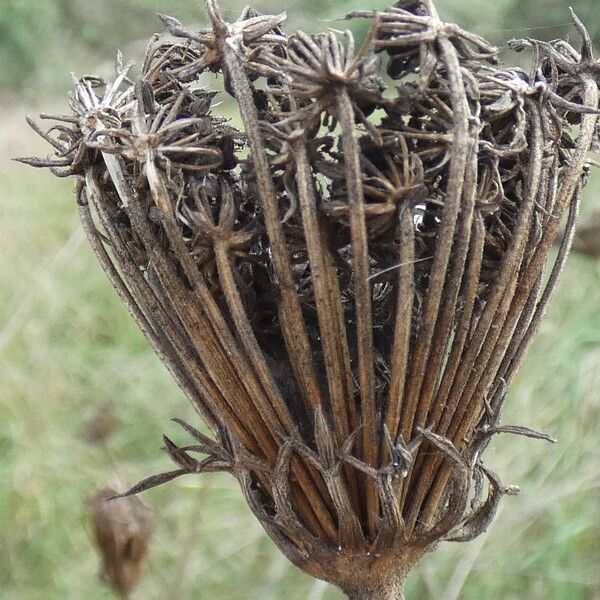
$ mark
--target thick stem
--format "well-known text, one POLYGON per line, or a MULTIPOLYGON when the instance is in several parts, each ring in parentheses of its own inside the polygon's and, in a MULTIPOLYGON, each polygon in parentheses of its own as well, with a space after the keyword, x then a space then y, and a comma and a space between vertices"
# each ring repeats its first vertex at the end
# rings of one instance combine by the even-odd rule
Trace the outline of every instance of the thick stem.
POLYGON ((350 600, 404 600, 404 582, 401 578, 397 580, 382 586, 372 589, 367 588, 361 589, 343 589, 349 599, 350 600))
POLYGON ((377 592, 364 591, 350 592, 347 593, 349 600, 404 600, 405 598, 404 594, 402 590, 389 592, 381 590, 377 592))

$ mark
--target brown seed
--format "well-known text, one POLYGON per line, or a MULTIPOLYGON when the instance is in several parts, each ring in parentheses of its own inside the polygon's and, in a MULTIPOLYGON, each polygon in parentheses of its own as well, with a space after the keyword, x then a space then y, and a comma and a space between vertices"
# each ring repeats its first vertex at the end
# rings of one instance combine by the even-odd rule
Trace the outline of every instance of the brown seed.
POLYGON ((111 499, 119 493, 114 487, 104 487, 92 495, 87 502, 88 509, 93 528, 94 540, 101 557, 101 578, 125 599, 139 582, 148 552, 149 543, 153 532, 154 522, 152 510, 136 496, 111 499))
POLYGON ((106 401, 98 406, 93 413, 84 423, 82 433, 84 438, 88 443, 93 444, 101 445, 105 443, 115 430, 116 422, 114 414, 114 408, 112 402, 106 401))

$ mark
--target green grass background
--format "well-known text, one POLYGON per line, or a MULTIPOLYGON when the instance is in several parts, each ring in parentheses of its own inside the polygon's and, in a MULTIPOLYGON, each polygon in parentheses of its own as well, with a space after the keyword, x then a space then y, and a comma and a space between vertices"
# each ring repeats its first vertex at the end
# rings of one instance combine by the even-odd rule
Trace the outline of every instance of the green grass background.
MULTIPOLYGON (((45 39, 49 52, 35 40, 40 31, 29 31, 22 45, 44 64, 50 55, 61 60, 39 72, 37 67, 19 81, 0 82, 0 172, 0 600, 109 600, 113 595, 98 580, 98 561, 91 543, 84 505, 86 497, 118 472, 128 484, 171 467, 160 449, 162 432, 183 443, 185 438, 169 420, 174 415, 195 422, 194 413, 127 315, 82 238, 69 183, 8 161, 10 156, 46 150, 23 125, 24 113, 65 103, 55 95, 69 84, 64 72, 100 67, 112 57, 104 44, 130 42, 156 28, 152 11, 165 10, 184 18, 203 18, 197 4, 137 0, 121 4, 99 0, 92 4, 72 1, 84 26, 61 30, 57 23, 45 39), (95 407, 109 399, 114 404, 118 425, 106 452, 81 440, 81 425, 95 407), (122 23, 129 6, 136 18, 130 34, 122 23), (113 36, 103 41, 102 26, 113 36), (74 52, 74 40, 86 51, 74 52), (113 26, 105 11, 113 11, 113 26)), ((521 496, 506 498, 490 532, 468 545, 443 544, 409 579, 407 599, 599 600, 600 591, 600 264, 573 255, 541 331, 509 395, 503 423, 529 425, 558 437, 557 446, 520 438, 497 439, 487 452, 487 462, 506 482, 521 485, 521 496)), ((282 558, 245 506, 235 483, 227 475, 178 480, 143 495, 156 512, 157 522, 147 567, 134 600, 340 599, 340 592, 305 576, 282 558)), ((567 10, 557 2, 531 1, 529 12, 508 0, 452 3, 438 2, 445 17, 461 20, 495 40, 527 33, 512 30, 567 22, 567 10)), ((600 27, 600 7, 592 1, 580 3, 579 11, 596 29, 600 27)), ((7 7, 17 15, 35 17, 37 2, 8 0, 7 7)), ((586 212, 600 205, 597 176, 587 190, 586 212)), ((0 63, 18 55, 5 41, 0 42, 0 63)), ((325 16, 344 13, 342 8, 321 5, 325 16)), ((303 17, 316 4, 298 2, 303 17)), ((313 30, 324 25, 313 19, 304 24, 313 30)), ((67 3, 48 3, 50 12, 67 3)), ((18 19, 15 26, 29 27, 18 19)))

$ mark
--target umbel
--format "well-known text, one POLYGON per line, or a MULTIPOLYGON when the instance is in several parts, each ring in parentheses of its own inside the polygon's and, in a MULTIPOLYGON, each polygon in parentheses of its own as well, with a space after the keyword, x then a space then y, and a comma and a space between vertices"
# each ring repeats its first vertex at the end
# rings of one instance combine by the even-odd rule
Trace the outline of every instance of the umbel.
POLYGON ((249 506, 281 551, 305 572, 337 585, 353 599, 398 600, 407 573, 441 541, 470 541, 487 529, 503 496, 518 493, 482 464, 482 453, 493 436, 504 433, 553 440, 524 427, 499 424, 506 393, 550 301, 570 247, 598 117, 600 63, 595 62, 588 33, 574 14, 573 21, 582 41, 579 51, 564 41, 513 40, 511 47, 533 56, 528 70, 499 65, 497 50, 480 37, 440 20, 432 1, 406 0, 379 12, 359 11, 347 18, 369 20, 365 42, 357 47, 351 34, 287 35, 282 28, 286 15, 262 16, 247 7, 235 23, 224 22, 215 0, 207 0, 211 28, 192 32, 172 17, 161 17, 172 37, 152 39, 137 79, 119 59, 113 83, 88 76, 75 81, 68 115, 41 115, 56 122, 47 131, 30 119, 31 126, 54 147, 55 157, 22 161, 74 179, 77 205, 88 240, 107 276, 134 319, 210 430, 211 437, 180 421, 194 443, 181 448, 165 437, 165 447, 177 469, 145 480, 130 490, 130 495, 189 473, 228 471, 238 480, 249 506), (223 88, 218 97, 232 96, 238 114, 229 122, 211 106, 216 93, 200 87, 207 72, 215 73, 223 88), (557 241, 560 248, 548 267, 548 254, 557 241))

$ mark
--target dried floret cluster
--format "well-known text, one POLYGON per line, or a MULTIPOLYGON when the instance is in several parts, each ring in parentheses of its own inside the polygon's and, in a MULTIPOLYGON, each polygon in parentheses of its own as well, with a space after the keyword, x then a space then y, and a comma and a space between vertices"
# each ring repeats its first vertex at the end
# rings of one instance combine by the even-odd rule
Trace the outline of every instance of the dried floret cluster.
POLYGON ((24 160, 75 180, 79 212, 92 248, 127 308, 211 430, 214 440, 181 422, 196 444, 181 448, 165 438, 166 448, 178 469, 143 481, 132 494, 187 473, 223 470, 235 474, 254 513, 285 554, 305 571, 339 585, 353 598, 398 598, 406 572, 441 540, 469 541, 487 528, 503 495, 517 493, 481 464, 481 454, 493 435, 503 433, 550 439, 527 428, 499 424, 505 393, 543 316, 570 247, 590 149, 596 136, 600 66, 593 58, 589 34, 573 14, 583 44, 579 52, 565 42, 515 41, 513 49, 532 51, 530 70, 500 66, 496 50, 480 37, 441 21, 429 0, 402 1, 385 10, 348 15, 370 21, 369 35, 358 49, 351 34, 286 35, 282 29, 285 16, 261 16, 248 7, 235 23, 225 23, 214 0, 207 1, 212 27, 195 33, 170 16, 162 19, 176 41, 154 38, 137 79, 120 63, 114 83, 87 77, 75 81, 70 115, 56 116, 49 132, 30 124, 55 148, 56 158, 24 160), (224 94, 234 97, 241 127, 214 113, 214 92, 202 88, 207 71, 220 75, 224 94), (559 237, 563 241, 548 273, 544 273, 549 252, 559 237))

